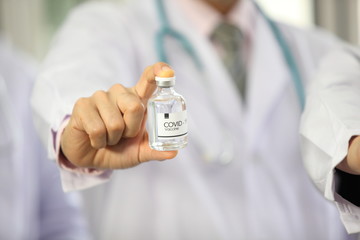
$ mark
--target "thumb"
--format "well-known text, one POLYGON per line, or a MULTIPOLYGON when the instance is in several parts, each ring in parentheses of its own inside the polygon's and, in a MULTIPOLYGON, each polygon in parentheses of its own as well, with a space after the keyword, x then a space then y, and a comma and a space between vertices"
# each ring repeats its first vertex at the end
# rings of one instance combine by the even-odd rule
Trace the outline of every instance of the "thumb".
POLYGON ((156 87, 155 76, 162 77, 173 77, 174 75, 174 71, 172 70, 170 66, 165 63, 161 62, 159 62, 155 64, 146 68, 143 73, 136 85, 135 84, 134 90, 141 100, 146 103, 153 93, 155 91, 156 87))

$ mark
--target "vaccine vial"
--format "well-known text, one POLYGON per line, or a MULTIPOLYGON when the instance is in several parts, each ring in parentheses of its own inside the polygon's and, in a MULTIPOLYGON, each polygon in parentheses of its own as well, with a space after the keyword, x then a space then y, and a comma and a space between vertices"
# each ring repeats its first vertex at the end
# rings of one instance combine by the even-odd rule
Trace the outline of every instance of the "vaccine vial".
POLYGON ((175 76, 170 78, 158 77, 155 78, 157 86, 157 89, 151 98, 149 99, 147 108, 148 114, 148 122, 149 142, 150 148, 160 151, 166 151, 177 150, 183 148, 187 145, 187 134, 188 130, 187 125, 187 119, 186 106, 184 98, 174 90, 175 80, 175 76))

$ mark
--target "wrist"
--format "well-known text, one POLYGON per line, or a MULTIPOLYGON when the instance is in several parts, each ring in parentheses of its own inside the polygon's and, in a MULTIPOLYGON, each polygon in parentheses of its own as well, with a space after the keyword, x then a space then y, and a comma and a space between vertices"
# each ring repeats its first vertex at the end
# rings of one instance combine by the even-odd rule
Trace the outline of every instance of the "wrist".
POLYGON ((349 144, 348 153, 344 160, 339 163, 336 167, 338 169, 347 173, 356 175, 360 175, 360 136, 354 136, 349 140, 349 144))

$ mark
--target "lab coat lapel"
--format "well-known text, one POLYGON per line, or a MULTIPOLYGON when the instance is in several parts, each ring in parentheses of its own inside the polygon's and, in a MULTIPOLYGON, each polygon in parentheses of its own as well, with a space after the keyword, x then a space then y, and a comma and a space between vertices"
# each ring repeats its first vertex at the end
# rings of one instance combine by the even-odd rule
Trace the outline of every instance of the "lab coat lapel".
POLYGON ((291 77, 285 61, 282 54, 281 49, 265 19, 259 15, 257 21, 257 25, 253 43, 252 58, 248 74, 248 105, 247 132, 250 148, 256 147, 257 138, 266 132, 266 128, 267 120, 281 99, 282 93, 283 95, 287 84, 291 84, 291 77))

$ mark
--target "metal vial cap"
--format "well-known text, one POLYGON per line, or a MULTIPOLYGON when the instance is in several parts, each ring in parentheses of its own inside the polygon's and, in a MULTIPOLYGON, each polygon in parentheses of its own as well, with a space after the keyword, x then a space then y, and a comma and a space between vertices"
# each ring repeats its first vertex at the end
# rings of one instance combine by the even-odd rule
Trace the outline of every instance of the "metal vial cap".
POLYGON ((155 77, 155 79, 157 86, 162 87, 171 87, 175 85, 175 78, 176 80, 175 76, 173 77, 155 77))

